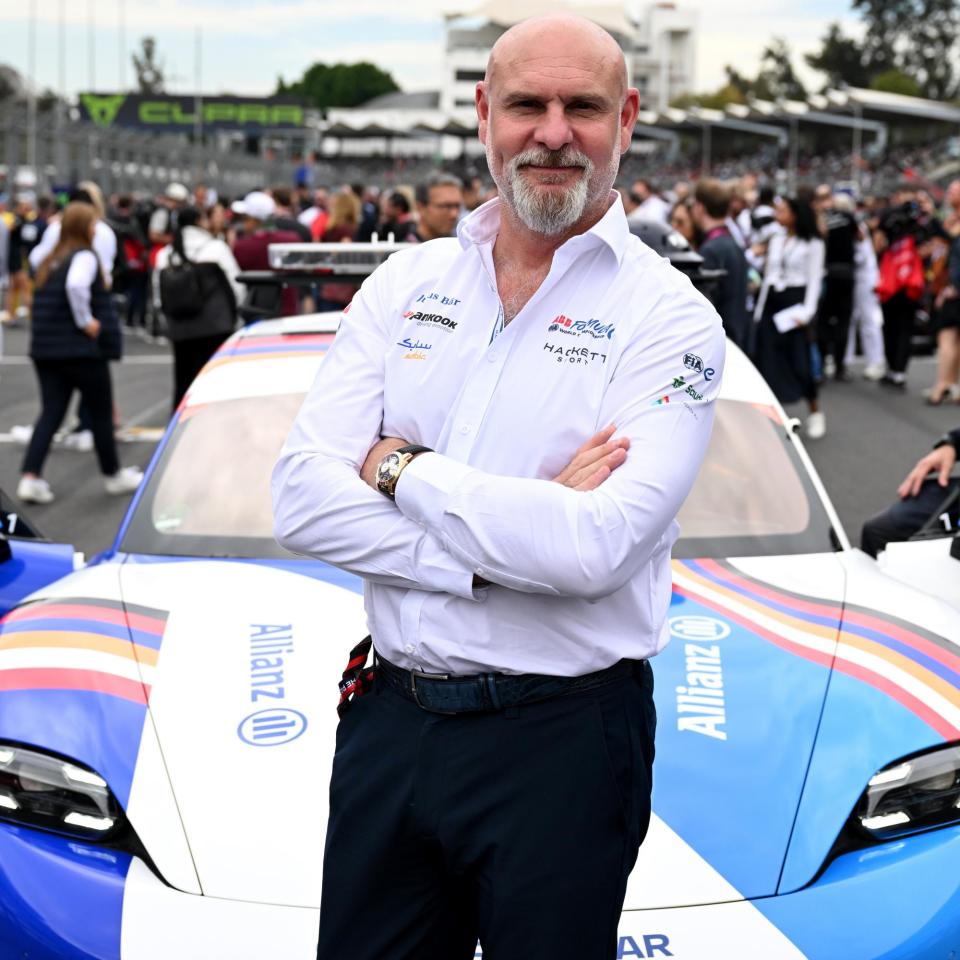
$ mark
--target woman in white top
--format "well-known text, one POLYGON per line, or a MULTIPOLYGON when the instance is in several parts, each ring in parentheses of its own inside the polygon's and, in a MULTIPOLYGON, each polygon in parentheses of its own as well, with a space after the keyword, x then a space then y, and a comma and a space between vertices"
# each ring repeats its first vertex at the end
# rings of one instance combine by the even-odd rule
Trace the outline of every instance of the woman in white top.
POLYGON ((236 327, 239 305, 243 299, 246 287, 236 280, 240 271, 236 260, 228 245, 208 231, 205 214, 192 207, 180 211, 173 241, 158 252, 153 275, 155 300, 163 311, 174 358, 174 385, 173 410, 177 409, 190 384, 211 356, 236 327), (175 305, 163 301, 166 284, 179 282, 171 276, 183 262, 199 266, 197 277, 200 292, 197 302, 175 305))
POLYGON ((767 253, 763 280, 754 317, 757 323, 754 351, 755 363, 782 404, 804 399, 808 402, 810 413, 805 425, 807 436, 815 440, 825 434, 825 418, 819 408, 817 389, 811 367, 808 328, 816 315, 823 277, 825 248, 819 232, 816 216, 809 203, 799 198, 780 199, 776 207, 776 218, 784 230, 771 238, 767 253))

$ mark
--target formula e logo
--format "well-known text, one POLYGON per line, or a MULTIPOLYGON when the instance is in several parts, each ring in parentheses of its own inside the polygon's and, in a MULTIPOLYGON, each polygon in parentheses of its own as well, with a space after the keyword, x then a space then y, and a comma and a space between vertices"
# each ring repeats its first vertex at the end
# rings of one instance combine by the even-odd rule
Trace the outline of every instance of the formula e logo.
POLYGON ((670 618, 669 627, 671 635, 683 640, 698 641, 714 641, 723 639, 730 635, 731 630, 727 623, 713 618, 702 616, 681 616, 670 618))
POLYGON ((249 715, 238 725, 237 734, 242 741, 253 746, 276 746, 296 740, 304 733, 307 727, 307 718, 298 711, 287 708, 261 710, 249 715))
POLYGON ((686 353, 683 358, 683 363, 687 368, 699 373, 703 371, 704 367, 702 359, 698 356, 691 353, 686 353))

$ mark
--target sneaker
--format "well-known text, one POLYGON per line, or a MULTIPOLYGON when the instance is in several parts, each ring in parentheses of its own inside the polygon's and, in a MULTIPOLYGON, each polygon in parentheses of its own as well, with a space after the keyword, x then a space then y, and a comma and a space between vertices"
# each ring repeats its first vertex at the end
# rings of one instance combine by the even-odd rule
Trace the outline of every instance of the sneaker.
POLYGON ((823 367, 822 374, 824 379, 832 379, 836 376, 837 368, 835 360, 832 355, 827 355, 823 360, 823 367))
POLYGON ((121 495, 134 492, 140 484, 143 478, 143 472, 138 467, 126 467, 121 469, 115 474, 105 478, 105 488, 107 493, 114 495, 121 495))
POLYGON ((94 448, 93 433, 89 430, 81 430, 69 433, 62 438, 61 445, 67 449, 82 452, 91 452, 94 448))
POLYGON ((863 377, 868 380, 874 381, 878 381, 882 379, 886 371, 886 365, 883 363, 873 363, 866 366, 863 372, 863 377))
POLYGON ((823 412, 814 412, 809 415, 805 423, 805 433, 808 438, 813 440, 820 439, 825 436, 826 430, 825 416, 823 412))
POLYGON ((25 445, 29 444, 33 433, 33 425, 12 425, 9 434, 12 441, 18 444, 25 445))
POLYGON ((19 481, 16 492, 17 497, 20 501, 41 504, 51 503, 55 498, 53 493, 48 484, 44 479, 37 477, 28 477, 24 476, 19 481))
POLYGON ((906 379, 904 373, 888 373, 882 376, 879 380, 880 385, 902 391, 906 391, 906 379))

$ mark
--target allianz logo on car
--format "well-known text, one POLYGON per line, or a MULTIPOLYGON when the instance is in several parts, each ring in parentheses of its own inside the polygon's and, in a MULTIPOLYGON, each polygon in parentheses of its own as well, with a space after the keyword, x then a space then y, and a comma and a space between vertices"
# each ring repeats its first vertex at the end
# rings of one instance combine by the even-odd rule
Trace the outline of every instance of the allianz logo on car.
POLYGON ((244 719, 238 726, 237 733, 242 741, 253 746, 274 746, 291 742, 303 734, 307 726, 307 718, 298 711, 288 708, 258 710, 244 719))

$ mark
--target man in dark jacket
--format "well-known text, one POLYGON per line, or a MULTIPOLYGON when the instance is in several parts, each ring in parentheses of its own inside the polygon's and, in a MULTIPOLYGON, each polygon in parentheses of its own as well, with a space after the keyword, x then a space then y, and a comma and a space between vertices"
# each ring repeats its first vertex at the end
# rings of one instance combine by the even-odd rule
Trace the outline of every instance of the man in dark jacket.
POLYGON ((861 535, 861 549, 875 558, 890 542, 905 541, 918 532, 930 517, 942 510, 940 519, 951 532, 960 529, 960 497, 954 496, 950 504, 950 495, 960 493, 960 479, 949 476, 960 453, 960 426, 938 440, 933 450, 918 461, 896 491, 900 499, 865 523, 861 535))
POLYGON ((705 237, 698 251, 704 259, 704 269, 723 269, 725 273, 712 289, 711 299, 722 320, 726 335, 743 349, 747 348, 749 317, 747 310, 747 276, 748 266, 742 249, 730 233, 726 223, 730 205, 730 191, 720 180, 705 178, 697 182, 692 212, 695 223, 705 237))
POLYGON ((830 194, 820 207, 826 228, 825 255, 825 281, 818 311, 817 333, 824 364, 824 376, 845 382, 851 378, 843 366, 853 306, 854 274, 854 257, 859 231, 854 214, 854 204, 848 194, 830 194))

